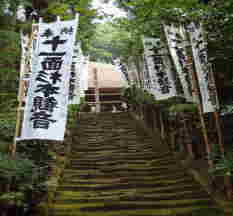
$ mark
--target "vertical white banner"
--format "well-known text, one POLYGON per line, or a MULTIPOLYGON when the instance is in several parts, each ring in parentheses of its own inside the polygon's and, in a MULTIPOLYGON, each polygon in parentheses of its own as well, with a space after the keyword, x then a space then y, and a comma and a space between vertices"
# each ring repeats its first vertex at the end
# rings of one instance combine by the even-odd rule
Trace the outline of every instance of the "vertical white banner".
POLYGON ((150 74, 148 64, 146 60, 145 53, 143 56, 143 88, 149 92, 151 92, 152 82, 152 77, 151 79, 150 74))
POLYGON ((81 44, 80 43, 79 53, 77 57, 77 69, 76 67, 77 72, 76 73, 77 75, 75 91, 75 104, 79 104, 81 101, 81 97, 83 97, 83 94, 81 89, 81 85, 82 71, 84 70, 82 70, 84 62, 84 58, 83 53, 81 48, 81 44))
POLYGON ((207 43, 204 36, 204 31, 202 25, 203 24, 197 23, 199 24, 192 23, 188 25, 188 30, 190 38, 192 49, 194 62, 195 64, 196 72, 199 84, 202 101, 203 111, 204 113, 213 112, 217 111, 219 108, 219 104, 217 92, 214 78, 212 70, 211 65, 208 61, 207 50, 207 43))
POLYGON ((23 122, 21 137, 20 139, 40 139, 61 141, 64 140, 64 136, 67 117, 67 109, 69 93, 70 70, 72 61, 78 18, 74 20, 68 21, 59 21, 52 23, 40 23, 39 27, 37 60, 33 66, 33 71, 30 82, 23 122))
POLYGON ((189 72, 187 64, 187 59, 188 57, 186 49, 187 41, 185 34, 185 30, 183 26, 181 25, 180 24, 177 28, 174 24, 169 24, 171 25, 164 25, 164 29, 168 44, 168 45, 172 59, 173 59, 174 65, 180 80, 184 95, 187 101, 192 102, 193 102, 192 91, 192 84, 191 79, 192 81, 192 76, 189 72))
POLYGON ((122 64, 120 58, 115 59, 113 60, 115 68, 116 71, 120 73, 122 78, 125 82, 125 83, 127 87, 130 83, 128 72, 126 67, 124 67, 126 66, 122 64))
POLYGON ((71 66, 70 82, 69 99, 69 103, 72 104, 77 104, 79 101, 80 100, 76 98, 78 97, 78 92, 77 90, 78 86, 77 84, 79 73, 78 67, 79 61, 79 56, 81 53, 81 49, 80 42, 77 42, 75 46, 73 54, 73 58, 71 66))
POLYGON ((130 81, 131 79, 131 84, 136 84, 134 85, 139 86, 139 76, 135 62, 132 56, 130 57, 129 57, 127 66, 127 70, 130 81))
POLYGON ((169 99, 167 98, 173 97, 177 95, 174 78, 172 73, 171 66, 166 50, 162 45, 160 39, 152 38, 146 38, 146 36, 143 40, 144 47, 145 51, 145 56, 147 63, 151 81, 151 92, 155 97, 158 100, 169 99))
POLYGON ((90 59, 89 61, 90 57, 88 56, 87 55, 84 59, 84 61, 83 70, 84 70, 83 77, 84 75, 83 80, 84 80, 83 83, 83 87, 84 91, 88 90, 88 86, 89 72, 89 67, 90 59))
POLYGON ((20 72, 20 78, 22 78, 26 69, 25 66, 26 68, 26 61, 27 57, 29 54, 28 55, 29 47, 29 40, 30 42, 29 35, 27 34, 23 34, 23 32, 20 33, 21 39, 21 57, 20 72))
POLYGON ((30 69, 27 66, 27 59, 29 55, 29 40, 30 42, 29 35, 27 34, 24 35, 21 31, 21 54, 20 71, 19 83, 18 100, 21 101, 25 101, 26 93, 26 79, 28 79, 24 77, 25 71, 30 69))
POLYGON ((88 90, 88 86, 89 70, 89 56, 82 56, 81 60, 80 73, 80 96, 83 97, 85 96, 85 91, 88 90))
POLYGON ((29 85, 30 78, 32 73, 32 68, 35 64, 34 62, 37 60, 35 56, 36 56, 38 41, 38 34, 39 28, 38 24, 33 24, 32 27, 32 32, 30 37, 28 34, 24 35, 21 31, 21 57, 20 76, 19 91, 18 96, 18 100, 25 102, 28 89, 29 85))

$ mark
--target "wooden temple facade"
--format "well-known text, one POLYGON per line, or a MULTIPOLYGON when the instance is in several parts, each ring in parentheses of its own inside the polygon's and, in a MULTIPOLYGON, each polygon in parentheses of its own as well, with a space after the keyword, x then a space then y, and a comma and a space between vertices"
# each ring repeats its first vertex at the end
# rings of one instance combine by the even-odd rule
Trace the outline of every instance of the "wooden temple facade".
POLYGON ((128 86, 126 82, 122 77, 120 73, 116 71, 114 65, 92 62, 90 62, 88 70, 88 90, 85 91, 85 99, 87 111, 97 112, 110 111, 114 112, 115 111, 121 111, 124 107, 121 99, 121 95, 124 87, 128 86))

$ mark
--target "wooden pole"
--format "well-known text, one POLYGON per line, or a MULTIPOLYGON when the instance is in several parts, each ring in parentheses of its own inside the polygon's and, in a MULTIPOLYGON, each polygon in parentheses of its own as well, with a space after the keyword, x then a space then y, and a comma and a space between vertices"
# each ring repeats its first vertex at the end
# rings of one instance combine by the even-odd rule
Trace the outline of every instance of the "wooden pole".
POLYGON ((159 117, 161 129, 161 136, 163 143, 165 140, 165 130, 163 116, 161 109, 159 112, 159 117))
POLYGON ((186 117, 189 117, 184 114, 183 115, 183 121, 185 133, 186 139, 184 140, 188 143, 186 143, 187 147, 187 150, 191 158, 193 159, 194 157, 192 142, 190 133, 189 132, 189 127, 186 121, 187 121, 186 117))
MULTIPOLYGON (((214 117, 216 126, 218 137, 218 141, 221 153, 223 160, 225 157, 225 152, 223 138, 221 124, 219 113, 216 111, 213 113, 214 117)), ((230 199, 231 201, 233 192, 231 180, 229 176, 224 176, 224 180, 225 190, 226 197, 229 201, 230 199)))
POLYGON ((214 117, 216 126, 218 137, 218 142, 220 147, 220 151, 221 151, 223 158, 225 155, 224 143, 223 138, 221 124, 219 113, 216 111, 213 113, 214 117))
POLYGON ((209 167, 213 168, 213 162, 210 158, 211 150, 212 150, 211 145, 209 142, 207 129, 206 126, 203 113, 201 101, 199 94, 198 83, 197 79, 196 74, 193 68, 193 61, 191 56, 188 56, 187 65, 188 63, 189 70, 192 75, 192 81, 193 89, 195 97, 196 98, 198 99, 197 108, 198 106, 198 112, 201 124, 202 130, 203 135, 206 148, 207 155, 209 167))
POLYGON ((100 111, 100 99, 99 92, 98 77, 98 69, 96 68, 94 68, 94 75, 95 89, 95 96, 96 108, 96 112, 99 113, 100 111))
MULTIPOLYGON (((25 96, 25 88, 27 88, 30 86, 25 86, 25 81, 24 83, 23 77, 20 77, 19 97, 18 98, 19 103, 18 104, 16 120, 16 125, 15 134, 14 138, 13 143, 10 147, 10 154, 12 157, 13 158, 15 157, 16 153, 17 140, 20 135, 22 119, 22 114, 24 111, 23 103, 23 99, 25 96)), ((35 36, 32 27, 32 31, 30 39, 28 46, 29 49, 33 49, 33 41, 35 36)), ((26 60, 29 61, 30 64, 28 64, 24 66, 29 66, 29 72, 31 69, 31 59, 30 59, 26 60)), ((42 18, 40 18, 39 23, 43 22, 42 21, 42 18)), ((21 75, 20 73, 20 76, 23 74, 23 70, 21 75)), ((34 19, 32 24, 34 24, 34 19)), ((26 67, 22 68, 25 69, 25 68, 26 67)), ((31 56, 29 57, 31 58, 31 56)))

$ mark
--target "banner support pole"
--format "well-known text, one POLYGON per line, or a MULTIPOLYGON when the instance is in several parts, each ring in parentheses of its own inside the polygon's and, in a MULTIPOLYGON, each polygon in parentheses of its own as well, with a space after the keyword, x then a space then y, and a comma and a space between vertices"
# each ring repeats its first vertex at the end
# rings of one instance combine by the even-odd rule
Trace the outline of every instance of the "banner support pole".
POLYGON ((198 86, 198 82, 196 78, 196 74, 193 68, 193 61, 191 56, 189 54, 187 61, 189 67, 189 71, 191 72, 193 78, 192 80, 194 93, 196 98, 198 99, 197 108, 198 106, 198 111, 201 123, 202 130, 205 144, 206 146, 206 150, 208 159, 208 163, 211 168, 213 167, 213 162, 210 158, 211 149, 211 144, 209 142, 208 134, 204 118, 203 113, 201 102, 199 94, 198 86))

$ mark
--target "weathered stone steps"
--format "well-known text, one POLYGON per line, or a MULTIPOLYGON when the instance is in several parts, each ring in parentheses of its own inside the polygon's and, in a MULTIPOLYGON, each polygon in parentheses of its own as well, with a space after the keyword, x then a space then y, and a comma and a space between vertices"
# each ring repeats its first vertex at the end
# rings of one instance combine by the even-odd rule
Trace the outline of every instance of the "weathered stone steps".
POLYGON ((137 129, 136 124, 129 117, 127 113, 119 113, 115 114, 107 113, 102 113, 98 115, 88 114, 82 114, 75 139, 76 141, 72 147, 72 154, 70 158, 70 163, 67 167, 63 175, 63 180, 58 189, 57 196, 53 207, 50 212, 50 216, 194 216, 191 214, 197 210, 216 208, 216 205, 212 200, 209 195, 191 176, 186 173, 184 168, 180 166, 170 152, 161 150, 152 138, 148 136, 142 131, 137 129))

